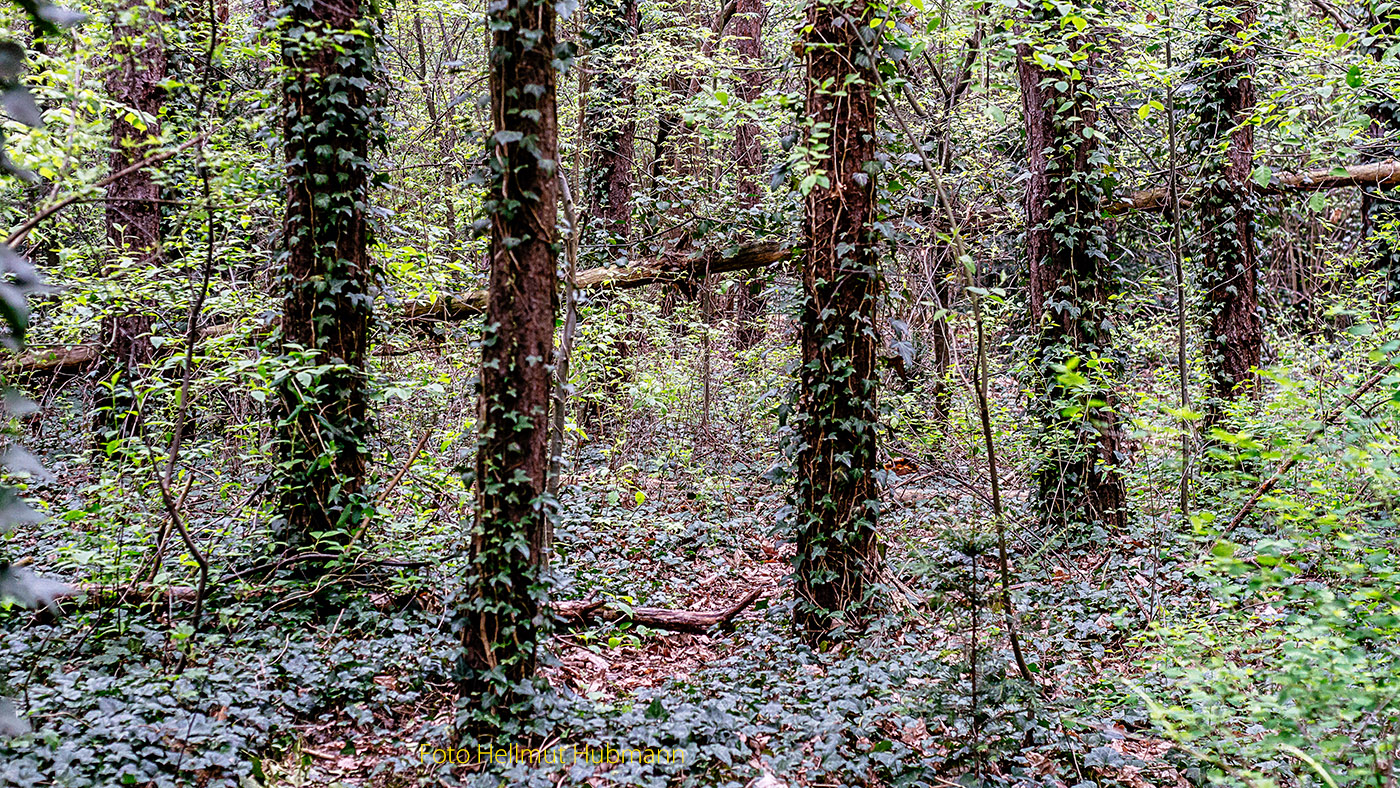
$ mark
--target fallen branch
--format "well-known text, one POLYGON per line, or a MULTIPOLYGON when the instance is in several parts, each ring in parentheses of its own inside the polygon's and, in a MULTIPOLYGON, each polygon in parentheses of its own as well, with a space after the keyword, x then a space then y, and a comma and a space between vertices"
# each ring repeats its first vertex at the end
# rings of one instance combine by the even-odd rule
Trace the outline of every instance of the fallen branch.
POLYGON ((85 368, 96 362, 100 355, 100 350, 96 345, 81 344, 75 346, 35 349, 13 358, 7 365, 9 373, 51 372, 56 373, 85 368))
MULTIPOLYGON (((701 278, 707 273, 716 274, 761 268, 784 259, 792 253, 789 247, 773 243, 756 243, 739 247, 733 254, 714 253, 692 260, 649 260, 626 266, 593 268, 578 273, 573 284, 578 290, 627 289, 662 282, 670 282, 701 278)), ((480 290, 458 295, 450 295, 433 302, 411 302, 404 304, 404 315, 409 319, 442 320, 447 321, 462 320, 479 315, 484 311, 487 301, 487 291, 480 290)))
POLYGON ((176 147, 150 156, 104 178, 91 185, 68 195, 42 210, 14 230, 4 242, 12 248, 32 230, 45 220, 70 205, 83 199, 84 195, 91 190, 104 187, 139 170, 170 158, 202 142, 206 138, 203 133, 176 147))
MULTIPOLYGON (((33 348, 9 361, 3 368, 10 374, 33 373, 44 373, 57 374, 82 372, 100 360, 103 350, 98 344, 84 343, 79 345, 33 348)), ((233 333, 238 326, 233 323, 210 326, 200 331, 200 339, 210 339, 233 333)), ((172 343, 169 347, 173 350, 178 349, 172 343)))
MULTIPOLYGON (((1252 181, 1251 186, 1257 194, 1276 195, 1363 186, 1400 186, 1400 161, 1392 159, 1383 162, 1340 168, 1311 170, 1298 173, 1281 173, 1275 175, 1267 186, 1260 186, 1252 181)), ((1103 208, 1108 214, 1120 214, 1140 210, 1161 210, 1168 206, 1169 187, 1163 186, 1133 193, 1122 199, 1109 202, 1103 208)), ((1190 206, 1190 201, 1183 195, 1182 206, 1190 206)))
POLYGON ((634 608, 629 612, 613 608, 606 608, 601 600, 567 601, 551 603, 550 607, 557 616, 569 624, 586 625, 591 621, 610 622, 624 622, 655 629, 702 634, 714 627, 726 625, 736 616, 764 594, 765 589, 753 589, 728 609, 707 611, 689 611, 642 607, 634 608))
MULTIPOLYGON (((1221 536, 1227 536, 1235 530, 1254 509, 1263 496, 1269 493, 1299 460, 1301 454, 1295 451, 1278 468, 1251 496, 1221 533, 1221 536)), ((1299 448, 1309 445, 1321 435, 1325 429, 1362 395, 1377 385, 1390 371, 1378 372, 1366 381, 1342 403, 1337 406, 1322 419, 1320 424, 1307 434, 1299 448)))

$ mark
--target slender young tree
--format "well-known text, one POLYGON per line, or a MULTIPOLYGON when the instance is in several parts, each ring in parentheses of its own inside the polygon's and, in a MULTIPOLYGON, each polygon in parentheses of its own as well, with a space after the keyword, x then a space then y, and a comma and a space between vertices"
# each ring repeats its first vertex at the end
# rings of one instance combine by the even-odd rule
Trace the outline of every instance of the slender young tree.
POLYGON ((541 620, 546 591, 541 576, 548 511, 545 492, 549 468, 547 446, 554 322, 557 305, 556 222, 558 192, 555 50, 555 7, 552 0, 507 0, 491 5, 490 92, 495 131, 489 142, 493 181, 484 208, 491 225, 491 264, 488 302, 483 330, 476 470, 476 521, 471 535, 467 598, 457 617, 463 648, 458 667, 462 696, 473 724, 496 726, 519 710, 515 687, 535 674, 537 645, 546 632, 541 620))
MULTIPOLYGON (((112 174, 124 173, 107 186, 105 209, 106 234, 113 256, 108 272, 119 273, 125 260, 139 268, 158 262, 162 246, 160 188, 150 168, 128 169, 151 153, 160 137, 167 57, 161 30, 162 15, 154 7, 132 0, 117 10, 113 25, 112 68, 107 77, 108 94, 119 107, 112 113, 109 167, 112 174)), ((102 323, 104 357, 113 362, 116 379, 110 410, 99 411, 97 422, 99 434, 113 427, 127 436, 133 432, 136 418, 128 414, 135 405, 134 385, 143 374, 143 367, 152 360, 153 348, 149 335, 154 316, 140 303, 123 303, 102 323)))
POLYGON ((1225 0, 1205 9, 1206 29, 1193 79, 1198 85, 1197 125, 1188 149, 1201 161, 1200 180, 1205 188, 1195 204, 1200 219, 1205 316, 1208 322, 1207 353, 1214 396, 1229 399, 1241 393, 1258 393, 1258 380, 1253 371, 1261 361, 1263 330, 1258 297, 1255 237, 1257 199, 1250 185, 1254 147, 1254 125, 1249 122, 1254 111, 1255 97, 1252 28, 1256 14, 1253 0, 1225 0))
MULTIPOLYGON (((1125 485, 1115 466, 1122 458, 1122 438, 1107 389, 1083 374, 1090 364, 1068 371, 1067 366, 1095 359, 1110 360, 1112 316, 1109 301, 1115 279, 1100 209, 1104 196, 1104 152, 1099 148, 1098 99, 1094 76, 1098 31, 1091 25, 1064 24, 1063 15, 1072 13, 1080 20, 1093 11, 1032 0, 1025 12, 1030 40, 1017 45, 1018 72, 1026 127, 1030 176, 1026 193, 1030 309, 1039 333, 1037 362, 1041 378, 1032 398, 1042 417, 1041 462, 1035 473, 1038 507, 1043 521, 1053 526, 1121 524, 1124 519, 1125 485)), ((1096 376, 1111 364, 1094 362, 1096 376)))
POLYGON ((875 235, 876 75, 865 43, 858 37, 871 31, 867 0, 813 0, 808 6, 805 44, 807 145, 814 158, 804 212, 803 289, 797 459, 794 505, 796 532, 796 628, 812 641, 858 627, 868 612, 881 557, 875 530, 879 508, 875 474, 879 415, 876 368, 877 341, 876 308, 882 284, 875 235))
POLYGON ((282 346, 286 368, 279 382, 279 512, 273 535, 286 550, 297 551, 350 541, 369 515, 370 505, 364 493, 369 417, 366 406, 366 351, 371 318, 370 285, 375 274, 369 254, 368 198, 375 177, 367 154, 383 139, 378 110, 375 20, 363 14, 359 0, 300 0, 279 8, 284 76, 287 198, 284 224, 282 346))

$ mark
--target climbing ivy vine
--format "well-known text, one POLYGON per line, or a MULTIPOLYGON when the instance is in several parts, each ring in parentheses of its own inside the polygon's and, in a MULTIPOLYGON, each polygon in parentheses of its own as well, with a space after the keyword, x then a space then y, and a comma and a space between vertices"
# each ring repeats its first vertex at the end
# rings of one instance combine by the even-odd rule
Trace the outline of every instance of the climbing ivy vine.
POLYGON ((1042 521, 1053 529, 1113 526, 1122 523, 1125 500, 1124 484, 1114 467, 1124 458, 1108 381, 1117 365, 1112 349, 1113 314, 1111 306, 1117 275, 1101 213, 1102 202, 1114 185, 1109 156, 1100 144, 1107 137, 1099 125, 1100 95, 1093 72, 1104 50, 1106 32, 1093 22, 1101 12, 1097 6, 1033 1, 1025 6, 1026 22, 1017 50, 1031 171, 1027 199, 1030 302, 1037 329, 1032 385, 1040 418, 1036 440, 1043 450, 1034 474, 1037 506, 1042 521))
POLYGON ((284 306, 282 321, 283 354, 275 382, 279 397, 279 508, 274 530, 285 550, 302 551, 347 544, 364 526, 373 509, 364 484, 367 436, 372 432, 367 407, 368 387, 365 359, 372 314, 372 286, 378 274, 368 250, 371 235, 369 192, 378 179, 368 155, 386 141, 380 116, 382 85, 376 59, 377 24, 372 15, 362 16, 358 3, 334 3, 323 0, 297 0, 279 9, 275 17, 285 69, 283 88, 286 99, 284 125, 288 190, 282 255, 284 306))

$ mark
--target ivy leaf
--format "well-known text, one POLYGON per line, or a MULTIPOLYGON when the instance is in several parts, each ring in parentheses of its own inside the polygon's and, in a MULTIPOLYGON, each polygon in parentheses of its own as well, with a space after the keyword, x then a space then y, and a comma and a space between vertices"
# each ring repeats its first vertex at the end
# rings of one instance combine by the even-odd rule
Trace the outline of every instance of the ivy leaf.
POLYGON ((27 720, 18 716, 11 700, 4 698, 0 698, 0 738, 21 736, 31 731, 27 720))
POLYGON ((12 85, 18 82, 23 69, 24 57, 25 57, 23 48, 13 41, 2 41, 0 45, 0 83, 12 85))
POLYGON ((1252 176, 1252 180, 1261 188, 1268 186, 1272 178, 1272 169, 1265 165, 1261 165, 1254 170, 1252 176))
POLYGON ((40 127, 43 123, 42 116, 38 107, 29 91, 20 85, 4 91, 0 98, 7 113, 17 121, 31 127, 40 127))

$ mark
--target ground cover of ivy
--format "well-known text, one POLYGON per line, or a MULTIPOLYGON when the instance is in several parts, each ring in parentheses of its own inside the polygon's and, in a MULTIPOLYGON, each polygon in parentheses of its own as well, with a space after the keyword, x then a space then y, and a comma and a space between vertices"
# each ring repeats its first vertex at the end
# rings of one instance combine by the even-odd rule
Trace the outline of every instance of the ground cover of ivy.
MULTIPOLYGON (((544 669, 556 691, 539 697, 535 728, 513 734, 520 743, 683 749, 685 764, 455 770, 425 767, 416 753, 423 743, 444 743, 452 709, 453 642, 445 613, 459 584, 461 517, 469 501, 454 460, 469 454, 469 436, 446 434, 408 475, 369 543, 375 558, 425 563, 421 568, 369 568, 325 587, 295 577, 215 583, 203 632, 189 632, 189 603, 67 606, 56 612, 0 610, 0 697, 11 697, 33 731, 0 740, 0 786, 551 785, 581 784, 730 786, 925 785, 1119 785, 1386 786, 1400 723, 1393 700, 1400 673, 1394 567, 1398 382, 1389 378, 1308 443, 1319 412, 1345 398, 1371 370, 1393 368, 1394 328, 1359 324, 1330 347, 1278 340, 1269 396, 1202 438, 1192 516, 1184 525, 1174 510, 1179 465, 1170 373, 1150 364, 1123 371, 1144 396, 1120 406, 1133 423, 1136 460, 1128 480, 1138 517, 1120 533, 1048 533, 1029 525, 1024 512, 1028 447, 1018 423, 1016 369, 995 377, 992 402, 1012 516, 1007 530, 1016 624, 1033 682, 1022 679, 1010 653, 997 550, 971 409, 961 401, 946 437, 920 415, 917 396, 890 396, 888 445, 915 465, 890 477, 882 532, 899 599, 862 640, 813 651, 790 636, 781 512, 787 501, 775 441, 753 439, 774 430, 772 411, 756 407, 782 380, 755 375, 741 393, 718 400, 703 442, 694 423, 675 418, 678 371, 631 370, 632 420, 585 441, 576 432, 559 511, 554 575, 559 598, 600 597, 617 606, 720 608, 756 585, 769 592, 732 630, 694 638, 607 624, 557 635, 544 669), (1286 456, 1301 459, 1245 523, 1226 535, 1223 525, 1286 456), (1314 376, 1323 353, 1340 375, 1314 376)), ((162 519, 135 455, 118 467, 88 460, 61 436, 83 435, 78 406, 34 442, 56 478, 29 486, 51 519, 14 535, 44 577, 113 584, 132 575, 162 519)), ((257 486, 256 473, 223 482, 223 515, 193 523, 226 564, 247 563, 264 537, 255 507, 239 507, 257 486)), ((466 392, 413 390, 391 400, 404 414, 375 440, 381 458, 402 457, 418 426, 435 418, 422 402, 446 409, 466 392)), ((172 553, 156 578, 161 587, 190 583, 189 558, 172 553)), ((1156 342, 1149 325, 1130 335, 1156 342)))

